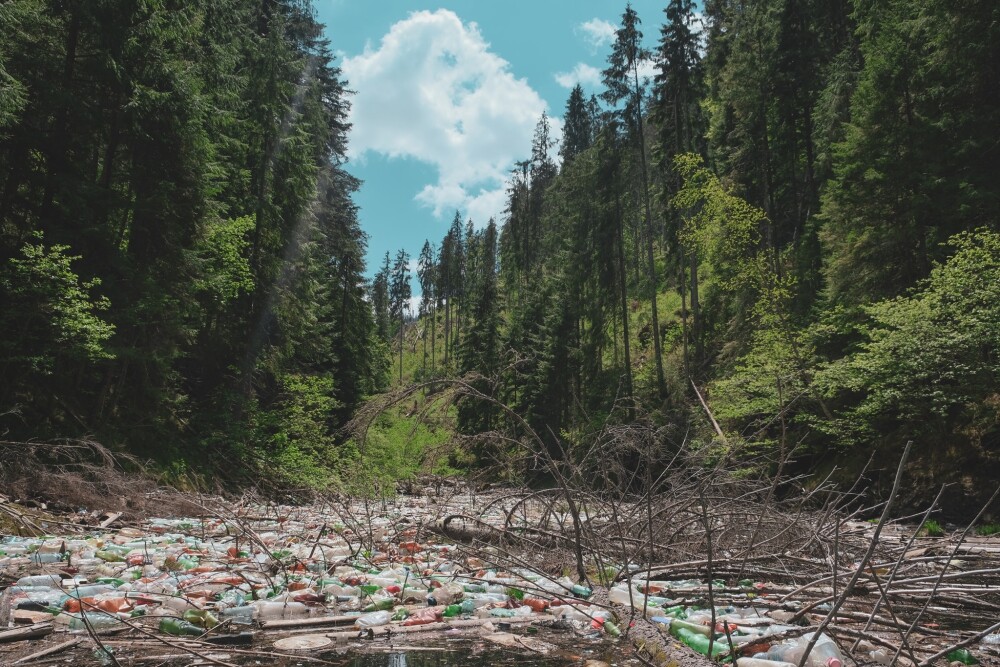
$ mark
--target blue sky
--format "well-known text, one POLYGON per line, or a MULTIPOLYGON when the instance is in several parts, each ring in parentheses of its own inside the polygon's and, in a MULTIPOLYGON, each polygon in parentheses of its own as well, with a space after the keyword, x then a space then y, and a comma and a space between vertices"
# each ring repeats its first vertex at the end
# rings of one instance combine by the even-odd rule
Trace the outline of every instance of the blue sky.
MULTIPOLYGON (((571 88, 578 80, 588 93, 600 93, 600 74, 626 3, 589 0, 454 0, 435 5, 401 0, 315 0, 317 12, 350 86, 354 90, 349 171, 365 182, 356 198, 363 228, 369 233, 368 273, 373 275, 386 251, 393 255, 402 247, 415 258, 427 238, 438 245, 457 209, 481 227, 493 216, 501 223, 504 181, 515 160, 528 157, 533 129, 543 110, 553 118, 554 134, 559 137, 562 113, 571 88)), ((658 39, 665 0, 635 0, 632 4, 643 23, 646 46, 653 47, 658 39)))

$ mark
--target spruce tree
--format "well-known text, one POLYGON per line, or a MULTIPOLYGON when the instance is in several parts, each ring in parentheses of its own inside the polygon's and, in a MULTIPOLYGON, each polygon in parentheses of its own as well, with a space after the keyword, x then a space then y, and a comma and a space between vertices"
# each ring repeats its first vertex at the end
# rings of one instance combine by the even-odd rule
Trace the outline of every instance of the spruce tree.
POLYGON ((409 256, 405 249, 400 249, 397 254, 392 268, 389 289, 390 314, 399 324, 398 340, 399 344, 399 381, 402 382, 403 372, 403 363, 405 320, 406 313, 409 307, 409 300, 412 294, 410 281, 409 256))

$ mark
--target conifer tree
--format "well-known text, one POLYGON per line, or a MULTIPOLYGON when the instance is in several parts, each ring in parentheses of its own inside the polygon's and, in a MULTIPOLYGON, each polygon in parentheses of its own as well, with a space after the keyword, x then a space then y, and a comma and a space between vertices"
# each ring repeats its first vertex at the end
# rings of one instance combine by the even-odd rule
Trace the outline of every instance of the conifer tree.
POLYGON ((410 281, 409 254, 403 249, 399 249, 391 271, 391 279, 389 287, 390 314, 399 324, 399 381, 402 382, 405 323, 406 312, 409 307, 409 301, 412 294, 410 281))
MULTIPOLYGON (((417 271, 421 292, 420 314, 425 319, 429 318, 431 325, 431 372, 434 373, 434 358, 436 342, 436 334, 435 330, 436 320, 435 296, 436 290, 436 268, 435 251, 429 240, 425 240, 419 257, 417 271)), ((427 354, 427 340, 424 333, 423 366, 426 372, 427 354)))
POLYGON ((566 104, 563 125, 563 137, 559 153, 563 160, 564 167, 570 163, 574 158, 592 145, 594 132, 592 119, 581 85, 577 84, 572 90, 566 104))
POLYGON ((391 277, 391 270, 389 253, 386 252, 383 264, 372 281, 372 305, 374 312, 377 333, 382 340, 388 342, 390 338, 390 325, 391 321, 390 312, 390 298, 389 289, 391 277))

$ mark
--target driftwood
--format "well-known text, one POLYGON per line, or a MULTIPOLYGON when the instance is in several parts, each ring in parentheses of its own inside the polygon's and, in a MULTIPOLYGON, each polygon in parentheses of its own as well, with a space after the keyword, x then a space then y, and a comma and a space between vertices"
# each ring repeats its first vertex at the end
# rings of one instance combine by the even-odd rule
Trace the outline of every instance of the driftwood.
POLYGON ((39 638, 47 636, 55 630, 52 622, 45 622, 26 626, 0 630, 0 643, 6 643, 39 638))

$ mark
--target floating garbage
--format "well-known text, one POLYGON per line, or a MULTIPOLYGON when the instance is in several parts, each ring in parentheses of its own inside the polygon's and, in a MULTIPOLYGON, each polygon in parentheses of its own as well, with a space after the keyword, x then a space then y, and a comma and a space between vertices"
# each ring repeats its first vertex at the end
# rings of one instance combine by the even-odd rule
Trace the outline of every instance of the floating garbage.
POLYGON ((417 532, 405 516, 371 518, 368 525, 352 529, 306 508, 247 508, 251 517, 153 519, 139 526, 100 530, 76 536, 0 537, 0 591, 7 578, 6 596, 16 620, 32 614, 56 631, 81 636, 119 634, 139 640, 150 632, 177 639, 194 638, 215 644, 247 646, 261 632, 315 627, 320 633, 279 639, 272 645, 280 650, 315 651, 343 638, 371 633, 421 631, 431 625, 435 631, 487 628, 494 640, 510 638, 509 628, 542 621, 569 623, 581 633, 614 639, 622 633, 608 609, 586 602, 594 594, 589 584, 563 576, 550 576, 527 569, 505 570, 461 553, 455 545, 416 538, 417 532))

